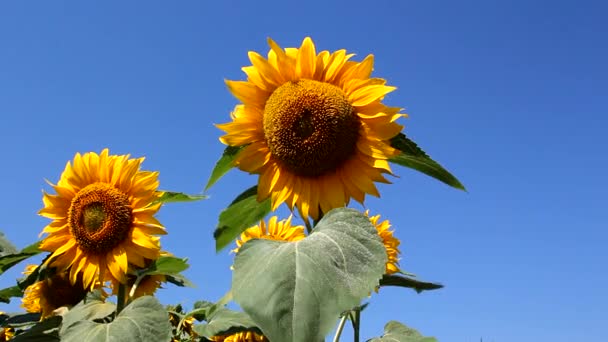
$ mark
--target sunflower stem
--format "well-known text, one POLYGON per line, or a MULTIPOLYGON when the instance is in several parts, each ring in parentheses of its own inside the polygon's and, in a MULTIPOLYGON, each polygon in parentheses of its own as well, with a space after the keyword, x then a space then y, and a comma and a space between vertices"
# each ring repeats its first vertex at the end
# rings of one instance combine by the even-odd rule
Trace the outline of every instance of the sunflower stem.
POLYGON ((354 335, 354 342, 359 342, 360 336, 359 338, 360 322, 360 315, 361 309, 362 308, 358 307, 352 310, 349 314, 352 323, 354 335))
POLYGON ((304 219, 305 226, 307 231, 307 233, 309 236, 312 232, 313 226, 312 227, 307 217, 306 219, 304 219))
POLYGON ((122 311, 125 305, 126 295, 126 285, 121 283, 118 288, 117 301, 117 307, 116 311, 117 315, 122 311))
POLYGON ((332 341, 333 342, 338 342, 342 333, 343 329, 347 319, 348 319, 349 314, 344 314, 341 319, 338 326, 336 333, 332 341))

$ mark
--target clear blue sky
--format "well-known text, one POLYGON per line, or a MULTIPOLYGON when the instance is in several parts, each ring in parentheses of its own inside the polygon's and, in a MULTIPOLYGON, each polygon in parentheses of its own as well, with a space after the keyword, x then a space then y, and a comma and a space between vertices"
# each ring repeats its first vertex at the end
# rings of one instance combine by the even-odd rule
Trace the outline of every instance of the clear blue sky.
MULTIPOLYGON (((403 244, 402 267, 423 279, 445 283, 444 290, 419 295, 404 289, 383 289, 363 317, 364 338, 379 335, 385 322, 395 318, 443 341, 598 341, 608 341, 607 249, 608 207, 606 177, 608 74, 608 7, 602 1, 403 1, 328 2, 182 1, 27 2, 3 1, 0 7, 0 145, 2 149, 0 227, 20 248, 34 241, 48 220, 37 216, 45 177, 54 182, 75 152, 98 151, 107 146, 111 152, 146 156, 145 169, 160 171, 162 189, 195 193, 201 191, 223 146, 217 141, 221 133, 211 124, 226 122, 236 101, 222 84, 224 79, 245 79, 240 67, 248 65, 247 50, 267 53, 266 38, 270 36, 285 47, 297 45, 309 34, 320 49, 353 51, 360 60, 370 52, 376 55, 375 73, 399 88, 387 97, 387 103, 408 108, 405 132, 464 182, 470 192, 460 192, 410 170, 395 167, 398 177, 391 186, 381 186, 382 200, 368 200, 367 207, 391 220, 403 244)), ((211 199, 200 203, 167 205, 158 216, 170 232, 162 241, 168 251, 190 258, 192 266, 187 274, 199 287, 185 290, 170 287, 160 292, 162 302, 191 304, 196 299, 217 300, 229 286, 231 257, 226 251, 216 255, 212 235, 220 210, 257 178, 234 171, 210 191, 211 199)), ((12 279, 2 278, 1 287, 11 285, 12 279)))

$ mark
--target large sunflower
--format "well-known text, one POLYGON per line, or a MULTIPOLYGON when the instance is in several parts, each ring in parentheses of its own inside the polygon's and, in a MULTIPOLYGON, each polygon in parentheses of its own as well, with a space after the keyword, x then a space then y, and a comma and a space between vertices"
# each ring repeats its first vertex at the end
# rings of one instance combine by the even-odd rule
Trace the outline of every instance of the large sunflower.
POLYGON ((245 331, 229 335, 215 336, 211 337, 211 341, 216 342, 268 342, 268 339, 264 336, 251 331, 245 331))
POLYGON ((69 280, 73 285, 79 278, 80 273, 84 288, 91 288, 112 278, 124 283, 130 264, 139 267, 145 267, 145 259, 155 260, 159 257, 160 245, 158 234, 166 234, 164 228, 154 216, 162 204, 154 202, 158 199, 158 172, 141 171, 140 166, 145 158, 131 159, 129 155, 109 155, 108 149, 104 149, 99 155, 95 153, 76 154, 72 164, 68 162, 57 185, 52 185, 57 195, 45 193, 43 197, 44 207, 39 214, 53 220, 42 232, 48 234, 41 244, 40 249, 53 253, 46 263, 61 270, 69 270, 69 280))
MULTIPOLYGON (((389 221, 387 220, 380 222, 380 214, 375 216, 369 217, 370 221, 375 227, 379 236, 382 240, 386 250, 387 255, 387 259, 385 271, 385 274, 391 274, 401 272, 399 265, 399 256, 401 252, 399 251, 400 240, 393 235, 393 231, 390 230, 391 226, 389 221)), ((368 212, 365 213, 368 215, 368 212)))
MULTIPOLYGON (((41 320, 53 315, 56 309, 66 306, 70 307, 75 305, 81 301, 86 295, 88 291, 83 287, 81 283, 73 284, 69 281, 67 272, 57 273, 43 280, 36 282, 25 289, 21 305, 28 313, 41 313, 41 320)), ((36 269, 37 265, 28 265, 23 274, 28 275, 36 269)))
POLYGON ((254 52, 248 52, 252 65, 242 68, 247 75, 247 81, 225 81, 234 96, 242 102, 231 114, 232 122, 216 126, 227 133, 219 139, 229 146, 246 146, 234 162, 242 170, 260 175, 258 183, 258 201, 271 197, 274 211, 284 201, 292 210, 295 206, 304 218, 311 217, 315 219, 332 208, 345 206, 353 198, 362 204, 366 194, 380 196, 373 182, 388 182, 382 174, 392 173, 387 160, 399 153, 389 145, 389 140, 401 131, 402 126, 395 122, 400 116, 400 108, 388 107, 381 102, 384 96, 396 88, 388 86, 383 78, 370 78, 373 67, 373 54, 359 62, 349 61, 353 55, 341 50, 331 53, 324 51, 317 54, 312 40, 305 37, 300 48, 283 49, 269 39, 270 50, 267 59, 254 52))
POLYGON ((244 243, 252 239, 264 239, 280 241, 299 241, 306 237, 303 226, 292 226, 291 223, 292 216, 284 220, 278 221, 277 216, 272 216, 269 220, 267 225, 263 219, 260 224, 247 229, 241 235, 240 239, 236 239, 237 248, 232 251, 236 253, 244 243))

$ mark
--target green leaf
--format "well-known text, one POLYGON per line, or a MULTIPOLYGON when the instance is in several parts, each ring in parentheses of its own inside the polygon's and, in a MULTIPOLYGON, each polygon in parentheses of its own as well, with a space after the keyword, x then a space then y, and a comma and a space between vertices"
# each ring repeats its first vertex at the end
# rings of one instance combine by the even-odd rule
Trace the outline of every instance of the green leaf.
POLYGON ((269 198, 261 202, 257 202, 257 186, 253 186, 242 193, 225 209, 221 212, 218 225, 214 233, 214 237, 216 241, 216 251, 220 251, 233 241, 245 230, 253 225, 257 224, 262 219, 271 211, 271 202, 269 198))
POLYGON ((251 240, 240 247, 234 263, 232 292, 236 301, 271 341, 321 341, 332 328, 341 313, 359 305, 362 298, 366 298, 377 285, 384 272, 387 259, 385 247, 368 217, 354 209, 340 208, 330 211, 323 217, 309 236, 297 242, 287 242, 262 239, 251 240))
POLYGON ((167 341, 171 340, 172 330, 167 312, 163 307, 154 297, 148 296, 143 296, 135 300, 123 309, 113 321, 109 323, 100 323, 88 320, 82 320, 74 323, 62 329, 60 336, 62 342, 80 342, 84 341, 97 342, 113 341, 117 342, 144 341, 167 341))
POLYGON ((389 321, 385 326, 384 333, 381 337, 373 338, 366 342, 437 342, 437 339, 433 337, 426 337, 422 336, 419 332, 400 323, 396 321, 389 321))
POLYGON ((9 314, 10 316, 5 319, 2 323, 5 326, 13 326, 13 327, 26 325, 30 325, 34 324, 39 321, 41 317, 40 313, 22 313, 18 314, 13 315, 9 314))
POLYGON ((143 274, 150 275, 176 275, 185 270, 188 269, 189 266, 187 262, 188 258, 180 258, 172 256, 160 256, 143 274))
POLYGON ((23 292, 19 286, 14 286, 0 290, 0 302, 6 303, 10 303, 10 298, 17 297, 21 297, 23 296, 23 292))
POLYGON ((414 279, 396 274, 390 275, 384 275, 380 282, 380 287, 389 286, 393 286, 409 288, 413 289, 417 292, 420 293, 424 291, 440 289, 443 288, 443 285, 437 283, 425 282, 414 279))
POLYGON ((60 335, 64 335, 71 326, 81 321, 87 320, 90 321, 102 319, 111 315, 116 309, 116 305, 112 303, 102 301, 100 297, 96 298, 91 298, 89 297, 82 301, 67 312, 64 316, 62 326, 60 331, 60 335))
POLYGON ((183 193, 177 192, 164 191, 160 198, 153 202, 155 204, 160 202, 161 203, 186 202, 198 201, 204 199, 209 198, 205 195, 200 194, 196 195, 191 195, 183 193))
POLYGON ((14 342, 47 342, 60 341, 58 333, 60 325, 62 321, 62 316, 55 316, 44 320, 38 323, 29 329, 22 333, 16 336, 9 341, 14 342))
POLYGON ((15 246, 5 237, 4 233, 0 231, 0 257, 3 256, 10 254, 14 254, 18 252, 15 246))
POLYGON ((205 187, 205 191, 212 187, 218 180, 230 170, 234 167, 234 160, 238 154, 246 145, 237 147, 231 146, 227 146, 223 153, 221 157, 217 162, 207 183, 205 187))
POLYGON ((224 308, 220 308, 206 318, 207 322, 206 324, 199 324, 194 326, 195 332, 200 335, 209 338, 213 336, 233 334, 244 331, 254 331, 257 333, 261 333, 261 332, 251 318, 246 313, 234 311, 224 308))
POLYGON ((40 242, 36 242, 17 253, 9 254, 0 257, 0 275, 4 273, 4 272, 20 262, 29 258, 42 252, 42 251, 38 249, 40 242))
POLYGON ((195 287, 192 283, 180 273, 188 268, 187 258, 180 258, 172 256, 161 256, 156 260, 146 269, 138 271, 137 275, 138 277, 138 282, 146 276, 157 275, 165 275, 166 281, 182 287, 186 286, 191 287, 195 287))
POLYGON ((391 146, 403 152, 399 155, 390 159, 391 162, 416 170, 443 182, 448 185, 461 190, 466 190, 459 180, 435 161, 428 156, 423 150, 418 147, 416 143, 409 139, 404 134, 400 133, 391 139, 391 146))

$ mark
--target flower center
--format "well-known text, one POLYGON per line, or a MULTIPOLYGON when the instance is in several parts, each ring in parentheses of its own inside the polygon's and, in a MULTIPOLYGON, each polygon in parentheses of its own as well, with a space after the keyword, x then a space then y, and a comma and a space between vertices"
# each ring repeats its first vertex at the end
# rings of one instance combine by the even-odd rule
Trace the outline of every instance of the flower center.
POLYGON ((265 106, 263 123, 264 133, 272 155, 280 161, 283 166, 298 176, 315 177, 336 169, 354 154, 359 134, 360 122, 353 108, 341 89, 331 84, 311 80, 303 79, 298 81, 287 82, 275 90, 268 99, 265 106))
POLYGON ((95 183, 87 186, 78 192, 72 201, 68 213, 68 223, 70 227, 70 231, 83 251, 96 254, 105 254, 109 252, 127 238, 132 226, 132 212, 127 195, 107 183, 95 183))

